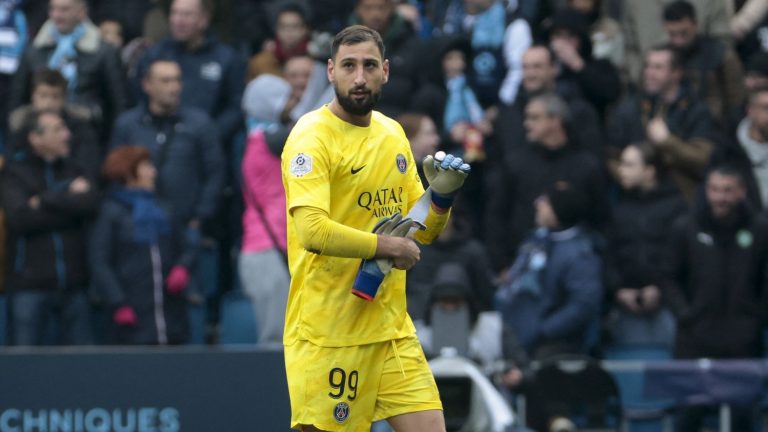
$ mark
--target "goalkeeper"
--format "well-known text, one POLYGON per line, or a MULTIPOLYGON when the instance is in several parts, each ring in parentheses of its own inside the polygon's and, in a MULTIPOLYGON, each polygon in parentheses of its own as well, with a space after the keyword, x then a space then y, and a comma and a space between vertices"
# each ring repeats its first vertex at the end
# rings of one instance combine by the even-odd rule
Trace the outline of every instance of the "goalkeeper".
POLYGON ((291 403, 291 428, 307 431, 368 431, 372 422, 386 418, 397 432, 428 432, 445 430, 439 393, 406 310, 405 271, 417 263, 421 254, 414 240, 427 244, 436 238, 446 224, 454 197, 471 169, 461 159, 439 153, 422 161, 430 187, 425 194, 408 143, 401 127, 393 120, 372 110, 390 71, 380 34, 366 27, 352 25, 335 37, 326 71, 337 95, 331 103, 302 117, 291 132, 282 155, 282 173, 288 211, 288 253, 291 282, 284 335, 285 359, 291 403))

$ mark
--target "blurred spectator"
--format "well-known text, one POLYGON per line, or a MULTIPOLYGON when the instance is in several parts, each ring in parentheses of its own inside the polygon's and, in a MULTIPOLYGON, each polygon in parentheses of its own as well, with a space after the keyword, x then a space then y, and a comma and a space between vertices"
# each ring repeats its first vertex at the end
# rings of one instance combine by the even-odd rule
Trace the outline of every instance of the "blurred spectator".
POLYGON ((572 121, 571 113, 564 101, 556 95, 549 93, 533 97, 526 107, 525 118, 526 137, 528 144, 512 149, 504 159, 499 173, 486 185, 489 190, 485 226, 486 242, 494 268, 498 271, 507 266, 513 259, 522 239, 534 226, 534 200, 555 184, 567 185, 586 194, 587 213, 585 220, 593 227, 602 227, 608 219, 609 211, 601 161, 592 154, 574 145, 568 133, 568 126, 572 121))
POLYGON ((547 38, 550 46, 555 55, 559 70, 557 80, 559 86, 565 94, 577 93, 581 95, 595 107, 602 123, 608 106, 621 97, 622 85, 619 74, 615 66, 608 60, 593 57, 593 47, 588 22, 583 14, 574 10, 566 9, 554 14, 547 24, 547 38))
POLYGON ((472 236, 469 222, 463 213, 453 215, 445 229, 434 243, 422 246, 422 257, 419 266, 414 267, 407 275, 407 287, 408 312, 414 321, 425 321, 433 296, 432 288, 441 265, 447 262, 451 262, 460 265, 466 274, 469 300, 475 313, 492 309, 492 300, 495 289, 491 280, 492 272, 487 254, 481 242, 472 236))
POLYGON ((106 19, 99 22, 99 28, 100 34, 103 40, 119 50, 123 48, 125 40, 123 33, 123 28, 120 22, 112 19, 106 19))
POLYGON ((418 336, 427 356, 432 357, 439 355, 442 348, 451 347, 456 349, 458 354, 475 360, 484 371, 490 372, 497 368, 497 363, 504 361, 506 366, 505 370, 510 376, 514 375, 513 370, 519 371, 527 366, 527 355, 515 338, 514 333, 504 326, 500 314, 496 311, 485 311, 479 310, 465 266, 459 263, 447 261, 440 265, 432 276, 430 301, 425 322, 416 322, 418 336))
POLYGON ((510 105, 516 100, 522 79, 523 73, 522 57, 524 52, 533 44, 533 36, 531 28, 527 21, 520 15, 517 10, 511 14, 507 13, 507 20, 508 24, 506 28, 503 46, 503 52, 506 68, 506 75, 499 89, 499 98, 501 103, 505 105, 510 105))
MULTIPOLYGON (((719 166, 711 170, 706 177, 704 198, 690 215, 682 218, 675 224, 670 241, 672 252, 664 287, 678 324, 675 346, 675 357, 682 359, 735 359, 761 357, 763 353, 763 336, 766 320, 765 302, 768 291, 765 272, 768 267, 768 221, 747 206, 745 182, 738 171, 726 166, 719 166)), ((702 427, 703 408, 685 409, 675 430, 688 431, 698 430, 702 427)), ((733 408, 731 430, 747 431, 752 430, 749 417, 752 408, 733 408)))
POLYGON ((667 5, 664 10, 664 26, 668 36, 670 45, 680 52, 687 82, 692 86, 692 90, 702 101, 706 102, 712 114, 719 120, 724 120, 728 113, 741 105, 744 95, 742 87, 743 71, 741 63, 736 53, 727 43, 709 36, 698 33, 696 13, 692 4, 685 0, 677 0, 667 5))
POLYGON ((429 186, 423 173, 421 161, 428 155, 434 155, 440 146, 440 138, 435 125, 429 116, 417 113, 404 113, 397 117, 398 122, 402 127, 405 134, 409 141, 419 175, 425 189, 429 186))
POLYGON ((768 86, 768 52, 759 52, 750 57, 750 58, 745 65, 745 71, 743 85, 747 95, 751 94, 751 92, 758 88, 768 86))
POLYGON ((496 306, 501 311, 505 323, 513 332, 532 359, 544 360, 555 355, 587 353, 599 318, 603 289, 601 281, 602 263, 596 251, 592 238, 582 227, 588 212, 588 195, 566 183, 554 184, 536 200, 536 229, 521 246, 509 270, 507 279, 496 293, 496 306))
POLYGON ((169 209, 158 200, 155 191, 155 181, 157 173, 148 150, 140 146, 122 146, 113 150, 107 157, 103 167, 104 176, 116 184, 103 203, 91 235, 89 255, 94 289, 105 303, 112 319, 106 343, 113 344, 164 345, 185 343, 188 338, 188 326, 186 302, 182 292, 186 289, 196 253, 196 246, 183 244, 183 227, 173 224, 169 209))
POLYGON ((718 148, 712 158, 711 165, 717 165, 725 163, 739 170, 747 192, 747 201, 755 211, 768 208, 768 153, 768 87, 758 87, 750 92, 747 103, 745 116, 741 118, 735 130, 726 137, 725 144, 718 148))
POLYGON ((395 116, 409 108, 412 96, 416 88, 415 83, 418 68, 422 66, 419 62, 419 41, 409 23, 396 12, 395 0, 358 0, 348 24, 361 24, 378 31, 382 36, 386 50, 385 56, 388 60, 390 69, 389 77, 378 105, 378 110, 389 116, 395 116))
MULTIPOLYGON (((0 0, 0 35, 3 35, 0 39, 0 100, 7 101, 10 92, 13 76, 18 69, 19 63, 28 40, 27 20, 21 7, 23 0, 0 0)), ((4 130, 9 110, 6 103, 1 103, 0 108, 0 130, 4 130)))
POLYGON ((742 61, 745 61, 758 52, 764 51, 768 51, 768 34, 765 33, 768 28, 768 0, 734 0, 735 12, 734 16, 730 22, 730 26, 731 34, 736 43, 735 47, 742 61))
POLYGON ((243 107, 247 115, 249 130, 242 166, 244 212, 242 216, 243 236, 238 265, 241 284, 253 302, 259 335, 258 342, 263 343, 281 343, 290 281, 287 265, 286 203, 280 168, 280 156, 289 128, 281 124, 281 116, 290 97, 292 90, 288 82, 274 75, 262 74, 248 84, 243 100, 243 107), (281 127, 286 132, 280 133, 281 127))
POLYGON ((592 43, 592 57, 596 59, 605 59, 610 61, 616 68, 620 70, 624 68, 624 39, 622 30, 618 22, 604 13, 603 0, 567 0, 567 5, 573 9, 584 15, 589 25, 589 29, 590 39, 592 43))
POLYGON ((525 107, 532 98, 545 93, 555 92, 567 103, 573 121, 566 125, 569 129, 574 145, 593 152, 597 155, 603 155, 604 142, 597 112, 578 92, 571 92, 557 84, 557 65, 552 51, 545 45, 533 45, 523 54, 523 77, 521 89, 513 105, 502 107, 495 125, 495 139, 488 146, 489 164, 501 163, 506 155, 514 148, 526 145, 526 132, 524 126, 525 107))
POLYGON ((285 123, 297 121, 301 116, 320 107, 333 99, 334 91, 328 80, 325 63, 319 62, 308 56, 296 56, 287 60, 283 68, 282 75, 290 85, 292 90, 291 96, 285 106, 281 119, 285 123))
POLYGON ((665 165, 678 187, 690 203, 693 199, 693 195, 703 176, 704 170, 714 148, 712 118, 706 107, 687 87, 682 85, 683 67, 676 50, 669 46, 659 46, 648 51, 644 68, 642 91, 628 95, 617 108, 607 128, 609 141, 613 146, 613 158, 618 159, 618 153, 630 143, 648 141, 660 151, 665 165))
POLYGON ((97 211, 99 195, 94 183, 86 178, 84 172, 68 158, 71 135, 59 113, 51 111, 32 111, 25 120, 20 133, 25 139, 29 151, 6 163, 0 183, 0 195, 7 219, 10 249, 9 262, 15 263, 10 269, 8 279, 11 315, 11 342, 16 345, 40 345, 50 341, 49 331, 55 322, 59 338, 53 342, 67 345, 92 343, 88 300, 86 294, 88 283, 86 230, 89 220, 97 211))
MULTIPOLYGON (((622 24, 626 43, 626 61, 630 79, 634 82, 641 82, 644 56, 651 48, 667 41, 662 19, 663 8, 673 0, 652 1, 644 0, 624 0, 622 24)), ((695 8, 699 33, 726 41, 730 39, 729 21, 732 14, 728 4, 730 0, 693 0, 691 3, 695 8)))
POLYGON ((85 106, 91 111, 91 117, 101 126, 101 136, 107 136, 115 117, 126 108, 126 102, 123 71, 117 50, 101 38, 98 28, 89 20, 85 0, 50 0, 49 9, 49 19, 42 27, 31 45, 26 49, 13 82, 13 87, 9 97, 9 107, 13 109, 29 102, 31 93, 31 79, 35 72, 44 68, 58 69, 68 81, 67 100, 85 106))
POLYGON ((111 148, 122 145, 140 145, 149 149, 152 156, 152 161, 158 171, 157 186, 158 196, 170 204, 175 221, 196 230, 200 224, 214 216, 224 175, 222 151, 216 130, 210 119, 204 112, 181 102, 182 83, 180 66, 175 62, 167 60, 154 60, 148 67, 143 82, 143 88, 147 98, 146 104, 142 104, 122 114, 116 123, 112 139, 111 148))
POLYGON ((275 7, 274 18, 272 22, 273 37, 265 41, 260 51, 250 58, 248 65, 248 78, 249 82, 262 73, 270 73, 274 75, 280 75, 287 60, 293 56, 307 55, 310 36, 309 18, 306 4, 293 0, 278 2, 275 7))
POLYGON ((661 290, 662 282, 661 269, 668 258, 667 243, 672 222, 688 209, 680 192, 667 176, 658 149, 647 143, 635 143, 628 146, 623 150, 618 170, 621 193, 613 211, 613 220, 607 231, 606 270, 606 283, 614 304, 610 317, 611 342, 615 344, 647 344, 671 347, 673 342, 675 326, 673 318, 665 305, 661 290))
POLYGON ((105 21, 116 23, 120 28, 124 41, 130 41, 142 35, 143 31, 144 20, 147 13, 158 0, 88 0, 94 21, 101 23, 105 21))
POLYGON ((245 67, 243 59, 230 47, 221 42, 209 33, 210 20, 213 13, 213 3, 209 0, 173 0, 169 19, 171 36, 161 41, 147 50, 139 66, 137 79, 143 79, 150 64, 159 59, 172 59, 181 67, 184 86, 181 97, 183 106, 199 108, 213 119, 222 142, 226 147, 242 123, 240 105, 245 79, 245 67))
POLYGON ((13 157, 19 152, 26 151, 26 137, 19 135, 25 120, 33 111, 49 110, 57 113, 64 121, 71 135, 68 156, 72 163, 78 165, 89 180, 94 181, 99 178, 99 169, 103 152, 90 117, 91 111, 84 107, 66 102, 66 95, 67 81, 58 71, 49 69, 41 69, 35 73, 32 79, 32 89, 31 104, 22 106, 14 110, 9 117, 9 131, 12 137, 11 142, 7 149, 7 154, 13 157))

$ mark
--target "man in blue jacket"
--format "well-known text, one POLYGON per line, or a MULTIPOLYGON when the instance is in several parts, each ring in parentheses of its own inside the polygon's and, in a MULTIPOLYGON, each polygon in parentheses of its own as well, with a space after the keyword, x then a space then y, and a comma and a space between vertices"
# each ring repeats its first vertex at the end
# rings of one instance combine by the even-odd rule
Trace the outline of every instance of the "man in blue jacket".
POLYGON ((243 122, 240 106, 240 102, 245 84, 245 61, 230 47, 208 34, 213 8, 211 0, 173 0, 169 19, 170 37, 159 42, 147 51, 139 66, 137 78, 141 79, 152 62, 160 58, 173 59, 178 63, 181 69, 184 88, 181 95, 182 105, 195 107, 207 113, 214 121, 223 143, 228 143, 243 122))

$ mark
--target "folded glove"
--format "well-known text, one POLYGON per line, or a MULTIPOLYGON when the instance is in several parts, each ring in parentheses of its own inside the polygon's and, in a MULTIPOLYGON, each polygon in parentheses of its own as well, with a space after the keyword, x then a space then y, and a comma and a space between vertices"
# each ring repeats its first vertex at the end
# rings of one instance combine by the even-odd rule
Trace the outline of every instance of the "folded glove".
MULTIPOLYGON (((368 301, 373 301, 383 280, 393 267, 393 262, 389 259, 369 259, 363 261, 353 284, 352 293, 357 296, 368 301)), ((374 234, 404 237, 408 234, 411 228, 419 224, 413 221, 409 217, 404 219, 399 212, 392 217, 383 219, 377 223, 373 230, 374 234)))
POLYGON ((116 308, 113 314, 113 320, 117 325, 122 326, 128 326, 132 327, 137 325, 137 317, 132 307, 127 305, 116 308))
POLYGON ((181 293, 188 285, 190 278, 188 269, 182 265, 176 265, 171 270, 169 274, 166 278, 166 289, 169 294, 175 295, 181 293))
POLYGON ((464 162, 461 158, 439 151, 434 156, 430 155, 426 156, 422 163, 423 172, 431 188, 431 198, 434 205, 443 209, 451 208, 455 194, 462 186, 471 169, 470 165, 464 162))

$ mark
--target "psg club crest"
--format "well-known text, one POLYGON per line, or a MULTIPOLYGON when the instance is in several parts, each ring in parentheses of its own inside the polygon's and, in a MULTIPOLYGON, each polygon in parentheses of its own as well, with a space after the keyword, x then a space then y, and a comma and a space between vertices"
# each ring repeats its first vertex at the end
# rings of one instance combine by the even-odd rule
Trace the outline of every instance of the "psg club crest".
POLYGON ((407 168, 407 161, 404 155, 399 153, 396 157, 396 164, 398 169, 401 173, 405 173, 407 168))
POLYGON ((341 423, 345 422, 349 416, 350 407, 347 403, 341 402, 335 406, 334 411, 334 417, 337 423, 341 423))

